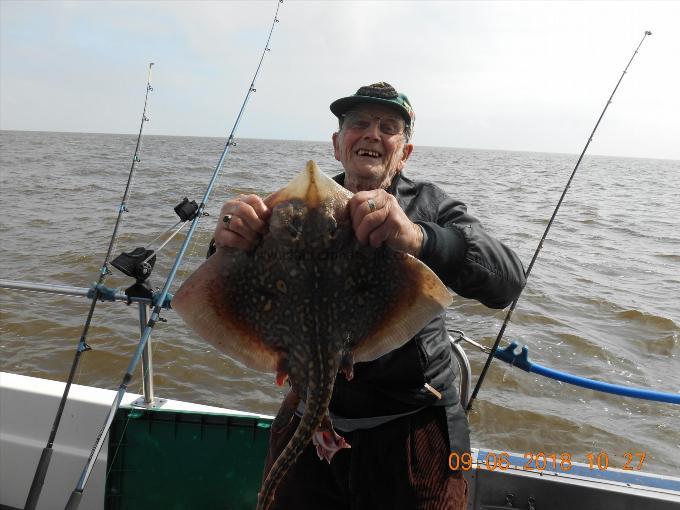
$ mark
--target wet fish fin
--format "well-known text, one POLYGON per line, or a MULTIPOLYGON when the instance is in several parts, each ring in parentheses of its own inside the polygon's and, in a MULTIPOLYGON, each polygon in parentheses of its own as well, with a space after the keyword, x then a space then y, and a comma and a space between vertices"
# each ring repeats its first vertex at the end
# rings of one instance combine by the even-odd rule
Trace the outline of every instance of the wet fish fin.
POLYGON ((381 322, 352 349, 355 362, 364 362, 374 360, 403 345, 427 324, 431 319, 444 310, 452 303, 452 294, 435 274, 424 264, 417 259, 409 255, 403 255, 400 269, 403 279, 396 300, 381 322))
POLYGON ((194 272, 185 281, 172 299, 172 307, 190 328, 227 356, 253 369, 265 372, 276 372, 279 367, 279 354, 261 340, 253 329, 237 319, 237 312, 229 304, 229 300, 224 299, 225 289, 224 267, 230 265, 226 258, 234 258, 234 252, 230 250, 218 250, 194 272))

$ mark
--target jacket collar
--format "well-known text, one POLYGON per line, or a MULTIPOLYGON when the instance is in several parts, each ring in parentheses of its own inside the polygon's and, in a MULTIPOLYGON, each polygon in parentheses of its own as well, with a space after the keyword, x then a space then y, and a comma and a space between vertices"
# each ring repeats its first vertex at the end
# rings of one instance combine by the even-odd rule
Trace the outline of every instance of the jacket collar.
MULTIPOLYGON (((413 186, 413 183, 407 178, 403 177, 402 173, 400 172, 395 175, 395 176, 390 184, 386 189, 387 192, 393 195, 398 196, 398 191, 401 191, 402 186, 399 184, 402 182, 407 183, 407 187, 413 186)), ((336 182, 344 187, 345 178, 345 174, 344 172, 332 177, 336 182)))

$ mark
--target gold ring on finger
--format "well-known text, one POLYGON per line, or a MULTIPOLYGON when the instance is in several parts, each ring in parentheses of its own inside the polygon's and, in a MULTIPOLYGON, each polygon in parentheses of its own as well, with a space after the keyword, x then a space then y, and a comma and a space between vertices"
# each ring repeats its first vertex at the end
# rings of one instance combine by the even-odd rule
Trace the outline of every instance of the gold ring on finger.
POLYGON ((228 230, 230 222, 232 218, 232 215, 230 214, 225 214, 222 219, 226 229, 227 228, 228 230))

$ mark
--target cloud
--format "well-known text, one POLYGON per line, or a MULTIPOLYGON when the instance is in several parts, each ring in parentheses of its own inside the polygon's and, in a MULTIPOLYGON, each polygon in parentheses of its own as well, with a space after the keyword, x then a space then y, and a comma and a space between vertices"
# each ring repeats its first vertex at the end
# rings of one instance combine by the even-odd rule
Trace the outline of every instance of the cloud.
MULTIPOLYGON (((239 132, 242 137, 326 140, 336 125, 327 108, 330 101, 373 81, 386 80, 408 93, 419 117, 414 141, 419 144, 571 152, 595 120, 645 28, 655 31, 634 62, 591 150, 599 153, 680 158, 680 148, 667 140, 680 139, 677 116, 670 112, 680 111, 680 70, 672 64, 680 53, 680 39, 673 21, 680 17, 680 4, 661 2, 601 2, 316 2, 286 1, 281 7, 271 44, 239 132)), ((140 113, 147 62, 155 61, 150 133, 223 137, 232 126, 258 63, 277 4, 272 2, 2 2, 0 21, 0 128, 81 131, 133 132, 140 113)))

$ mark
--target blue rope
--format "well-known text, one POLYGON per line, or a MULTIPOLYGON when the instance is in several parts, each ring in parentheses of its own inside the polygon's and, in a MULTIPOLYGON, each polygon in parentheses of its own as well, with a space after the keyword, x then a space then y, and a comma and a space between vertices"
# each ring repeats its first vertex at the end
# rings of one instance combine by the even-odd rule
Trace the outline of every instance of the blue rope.
POLYGON ((651 390, 608 383, 574 375, 569 373, 552 369, 530 361, 528 357, 528 346, 523 346, 519 354, 514 353, 519 345, 513 341, 506 348, 495 351, 495 357, 525 371, 534 373, 570 384, 602 392, 642 399, 676 404, 680 404, 680 394, 659 392, 651 390))

